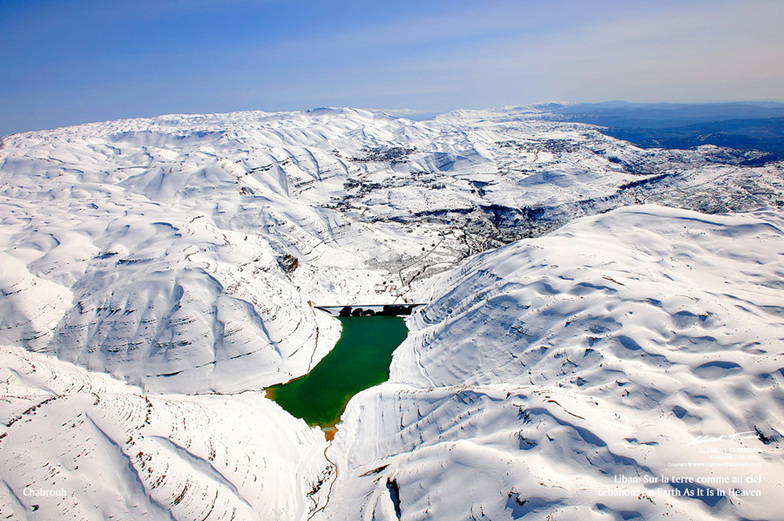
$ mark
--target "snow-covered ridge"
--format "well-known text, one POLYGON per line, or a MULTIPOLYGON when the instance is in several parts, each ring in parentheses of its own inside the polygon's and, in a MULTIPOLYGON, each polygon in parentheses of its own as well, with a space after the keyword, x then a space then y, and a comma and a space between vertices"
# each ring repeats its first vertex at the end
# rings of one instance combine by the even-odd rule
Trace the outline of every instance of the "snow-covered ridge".
POLYGON ((645 200, 717 210, 753 207, 781 199, 779 166, 753 169, 722 165, 722 151, 644 151, 606 137, 585 125, 541 121, 538 109, 514 108, 496 111, 460 111, 420 123, 367 110, 329 109, 288 113, 251 112, 200 116, 176 115, 101 123, 4 137, 0 151, 0 259, 1 265, 0 342, 50 353, 92 369, 110 372, 153 389, 191 391, 237 391, 281 382, 304 373, 327 352, 338 336, 337 323, 313 310, 311 305, 366 304, 426 300, 420 281, 457 264, 465 256, 524 236, 537 235, 577 216, 645 200), (281 268, 294 258, 298 269, 281 268))
POLYGON ((257 392, 231 396, 151 395, 102 374, 92 373, 67 363, 15 347, 0 346, 0 430, 0 510, 9 519, 135 519, 158 520, 185 519, 275 519, 298 520, 324 505, 327 493, 318 484, 335 471, 323 455, 326 444, 321 431, 307 427, 257 392))
POLYGON ((540 239, 521 241, 477 257, 445 276, 433 304, 411 317, 412 335, 395 353, 389 381, 352 399, 329 457, 338 464, 339 477, 327 519, 546 519, 623 519, 671 516, 680 519, 781 519, 778 499, 784 491, 784 332, 782 280, 784 269, 784 212, 767 210, 750 214, 709 216, 688 211, 647 206, 617 210, 600 217, 582 219, 540 239), (646 476, 694 480, 686 486, 644 482, 646 476), (733 487, 758 495, 721 497, 714 495, 733 487), (735 485, 715 484, 732 477, 743 480, 735 485))

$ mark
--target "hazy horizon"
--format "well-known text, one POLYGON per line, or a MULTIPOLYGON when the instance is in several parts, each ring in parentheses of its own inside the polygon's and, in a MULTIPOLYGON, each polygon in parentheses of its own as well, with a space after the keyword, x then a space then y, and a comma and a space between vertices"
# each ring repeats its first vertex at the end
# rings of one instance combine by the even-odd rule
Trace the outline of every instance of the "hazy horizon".
POLYGON ((425 4, 407 0, 393 4, 355 1, 297 2, 233 0, 218 4, 204 0, 161 4, 146 0, 132 4, 91 0, 76 4, 55 0, 32 3, 0 0, 0 17, 4 22, 0 42, 5 80, 0 86, 0 135, 98 121, 179 113, 220 113, 250 110, 302 110, 325 106, 346 106, 439 113, 460 108, 475 109, 555 101, 704 102, 769 101, 784 100, 784 36, 779 29, 784 19, 784 10, 772 0, 683 2, 663 1, 585 3, 567 0, 539 4, 506 0, 478 5, 474 2, 437 0, 425 4))

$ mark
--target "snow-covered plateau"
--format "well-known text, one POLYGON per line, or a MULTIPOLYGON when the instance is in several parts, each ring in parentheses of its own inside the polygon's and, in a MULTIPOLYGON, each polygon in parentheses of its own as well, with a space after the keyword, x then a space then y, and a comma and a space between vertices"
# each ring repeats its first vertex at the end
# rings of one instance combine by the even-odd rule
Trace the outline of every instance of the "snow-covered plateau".
POLYGON ((336 109, 283 113, 255 112, 126 120, 5 136, 0 141, 0 514, 9 519, 509 520, 514 519, 784 519, 780 506, 784 491, 784 164, 745 166, 747 153, 710 146, 687 150, 642 149, 604 135, 591 125, 555 121, 544 109, 524 108, 459 111, 416 122, 372 110, 336 109), (430 302, 409 318, 410 337, 395 351, 389 381, 352 397, 333 442, 265 397, 263 388, 305 374, 336 344, 341 325, 315 306, 430 302))

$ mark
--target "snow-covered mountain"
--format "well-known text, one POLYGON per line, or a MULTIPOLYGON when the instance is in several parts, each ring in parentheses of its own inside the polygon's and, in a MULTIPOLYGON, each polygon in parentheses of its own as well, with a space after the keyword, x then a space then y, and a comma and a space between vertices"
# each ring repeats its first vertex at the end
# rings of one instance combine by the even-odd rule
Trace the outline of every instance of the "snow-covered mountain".
POLYGON ((677 519, 782 519, 779 498, 784 491, 784 456, 780 447, 784 430, 784 281, 784 212, 769 210, 734 216, 709 216, 689 211, 645 206, 616 210, 600 217, 584 218, 540 239, 521 241, 474 258, 439 281, 437 297, 429 307, 413 317, 410 337, 395 353, 389 382, 359 394, 351 401, 338 437, 327 453, 340 469, 327 519, 396 519, 396 509, 403 519, 652 519, 667 515, 677 519), (695 483, 645 486, 646 477, 692 478, 695 483), (759 491, 760 497, 706 495, 733 487, 745 491, 759 491), (729 486, 715 478, 742 478, 729 486))
POLYGON ((784 171, 781 163, 742 167, 749 153, 707 146, 689 150, 641 149, 603 135, 590 125, 554 121, 540 108, 512 108, 486 111, 458 111, 418 123, 371 110, 329 109, 288 113, 248 113, 127 120, 6 136, 0 142, 0 337, 2 348, 1 510, 36 519, 72 516, 88 518, 94 507, 115 518, 250 519, 506 519, 559 513, 554 519, 622 518, 666 514, 695 518, 775 518, 774 500, 782 491, 780 436, 782 365, 782 218, 784 171), (257 391, 306 373, 329 351, 339 337, 339 323, 313 306, 432 301, 410 320, 411 336, 395 354, 390 382, 354 397, 332 445, 257 391), (755 437, 742 440, 766 479, 763 498, 729 498, 715 504, 688 498, 593 497, 617 476, 667 473, 669 464, 688 455, 691 439, 750 431, 755 437), (25 486, 67 488, 68 501, 32 503, 25 486), (704 215, 762 208, 770 209, 728 216, 704 215), (82 449, 64 451, 55 438, 82 449))

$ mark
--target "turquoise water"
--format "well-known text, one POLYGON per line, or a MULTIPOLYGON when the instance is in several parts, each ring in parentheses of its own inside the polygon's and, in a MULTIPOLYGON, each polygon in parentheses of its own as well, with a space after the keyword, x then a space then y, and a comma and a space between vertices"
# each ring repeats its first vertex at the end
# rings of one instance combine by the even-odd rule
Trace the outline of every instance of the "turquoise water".
POLYGON ((339 317, 343 327, 340 339, 331 352, 305 376, 281 385, 268 388, 267 395, 294 416, 304 419, 311 426, 318 425, 326 429, 333 427, 339 420, 349 399, 358 392, 388 380, 392 353, 406 337, 407 331, 403 318, 394 316, 366 316, 362 317, 339 317))

